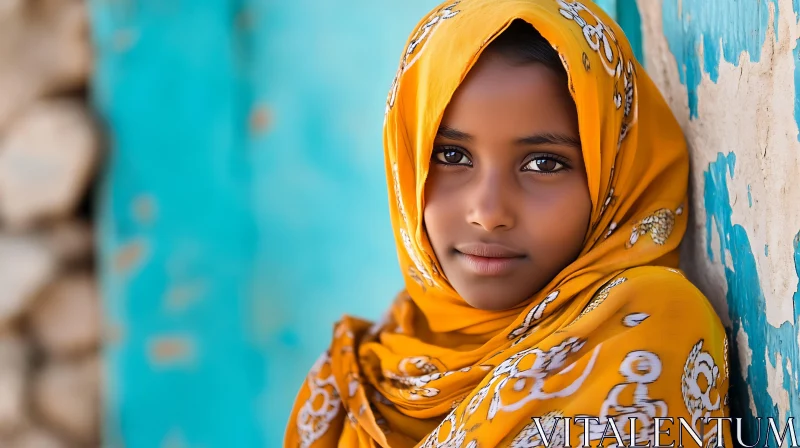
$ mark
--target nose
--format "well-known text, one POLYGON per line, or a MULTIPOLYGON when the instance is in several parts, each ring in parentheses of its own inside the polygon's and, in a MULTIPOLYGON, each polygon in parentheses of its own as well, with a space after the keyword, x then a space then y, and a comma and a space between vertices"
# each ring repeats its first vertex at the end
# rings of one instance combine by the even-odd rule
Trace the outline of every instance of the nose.
POLYGON ((507 230, 514 227, 515 221, 514 202, 512 188, 508 185, 509 181, 500 174, 488 174, 476 180, 474 186, 469 193, 470 199, 470 205, 467 215, 467 220, 471 225, 480 227, 489 232, 501 230, 507 230))

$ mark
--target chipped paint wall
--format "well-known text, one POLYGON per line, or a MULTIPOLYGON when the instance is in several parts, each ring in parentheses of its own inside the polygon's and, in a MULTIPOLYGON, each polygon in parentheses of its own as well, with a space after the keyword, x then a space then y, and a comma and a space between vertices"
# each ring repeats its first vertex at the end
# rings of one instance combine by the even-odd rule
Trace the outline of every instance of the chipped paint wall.
POLYGON ((800 303, 800 147, 798 131, 800 104, 796 90, 800 78, 798 0, 637 0, 642 23, 645 67, 663 92, 684 129, 692 155, 692 223, 683 247, 684 266, 693 281, 709 296, 728 327, 731 343, 732 413, 751 423, 752 441, 756 438, 753 417, 797 417, 800 409, 798 346, 800 303))
POLYGON ((402 285, 389 219, 381 136, 386 95, 408 32, 438 0, 409 0, 401 2, 350 1, 347 5, 313 0, 266 2, 247 0, 179 1, 91 0, 92 29, 97 55, 93 91, 94 103, 108 129, 111 148, 98 203, 100 266, 103 282, 104 314, 110 337, 105 348, 105 442, 106 447, 279 447, 293 400, 309 368, 331 340, 333 323, 346 312, 377 319, 402 285))

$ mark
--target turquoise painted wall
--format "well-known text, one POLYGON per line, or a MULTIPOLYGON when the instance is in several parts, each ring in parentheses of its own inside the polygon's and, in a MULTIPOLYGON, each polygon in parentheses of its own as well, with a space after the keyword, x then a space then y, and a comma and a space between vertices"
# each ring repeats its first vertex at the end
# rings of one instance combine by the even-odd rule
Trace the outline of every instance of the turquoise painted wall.
POLYGON ((108 2, 98 0, 91 3, 97 54, 94 101, 109 130, 111 151, 99 200, 100 244, 106 319, 114 336, 106 348, 108 383, 105 409, 107 447, 203 446, 214 447, 274 446, 280 441, 291 403, 305 373, 330 338, 333 321, 347 311, 375 319, 401 286, 388 218, 381 140, 385 96, 408 32, 434 2, 425 0, 397 3, 353 2, 346 8, 323 2, 170 1, 108 2))
POLYGON ((108 337, 106 348, 105 446, 133 448, 174 447, 257 447, 279 445, 293 398, 310 365, 330 340, 332 323, 345 312, 376 318, 402 285, 388 219, 381 135, 384 101, 406 38, 415 23, 437 2, 429 0, 394 2, 353 1, 346 5, 318 1, 260 2, 241 0, 90 1, 97 59, 92 98, 108 132, 109 152, 98 200, 99 249, 108 337))

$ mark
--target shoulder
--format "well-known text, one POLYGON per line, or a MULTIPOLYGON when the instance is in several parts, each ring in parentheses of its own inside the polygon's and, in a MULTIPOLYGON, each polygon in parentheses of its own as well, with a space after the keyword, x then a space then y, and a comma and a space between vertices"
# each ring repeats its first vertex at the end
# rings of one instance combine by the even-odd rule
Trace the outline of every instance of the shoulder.
POLYGON ((609 293, 609 305, 628 310, 639 308, 646 310, 652 315, 656 315, 659 320, 677 323, 692 320, 703 319, 715 322, 719 321, 718 315, 707 297, 678 270, 664 267, 647 266, 629 269, 624 272, 615 280, 617 284, 609 293))
POLYGON ((720 320, 709 299, 679 270, 657 266, 643 266, 627 270, 622 274, 628 278, 624 288, 620 289, 621 298, 625 300, 632 306, 644 306, 660 314, 664 320, 684 320, 688 318, 704 318, 714 320, 720 320))
POLYGON ((559 375, 563 377, 585 373, 587 380, 574 392, 587 398, 580 400, 573 394, 568 405, 570 414, 588 414, 608 418, 624 405, 629 415, 682 418, 693 423, 696 415, 727 416, 726 400, 729 378, 727 341, 724 327, 707 298, 679 271, 661 267, 636 267, 628 270, 613 278, 596 292, 593 299, 605 297, 599 304, 562 330, 555 341, 579 341, 581 355, 574 367, 566 362, 568 372, 559 375))
POLYGON ((679 378, 685 373, 684 368, 692 367, 700 354, 713 369, 715 377, 724 369, 727 378, 728 348, 726 330, 716 312, 704 294, 679 271, 662 267, 637 267, 625 271, 610 281, 595 294, 593 300, 603 299, 589 311, 583 313, 571 324, 562 330, 565 336, 572 336, 589 341, 591 346, 602 346, 609 366, 623 365, 640 355, 649 357, 663 367, 663 378, 679 378))
POLYGON ((596 339, 627 339, 636 340, 641 345, 660 346, 665 345, 693 345, 703 340, 721 350, 725 344, 726 334, 721 320, 706 296, 687 279, 680 271, 668 268, 647 266, 626 270, 598 290, 584 310, 567 329, 577 333, 590 334, 596 339))

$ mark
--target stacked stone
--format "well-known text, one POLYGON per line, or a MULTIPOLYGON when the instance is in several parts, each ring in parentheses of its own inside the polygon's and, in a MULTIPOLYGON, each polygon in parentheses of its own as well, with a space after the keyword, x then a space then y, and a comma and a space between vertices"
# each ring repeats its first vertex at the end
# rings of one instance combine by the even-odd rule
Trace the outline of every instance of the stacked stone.
POLYGON ((94 271, 94 240, 91 218, 91 193, 101 153, 99 129, 86 100, 92 63, 86 0, 0 0, 0 178, 0 448, 78 448, 99 446, 101 371, 99 358, 101 325, 97 278, 94 271))

